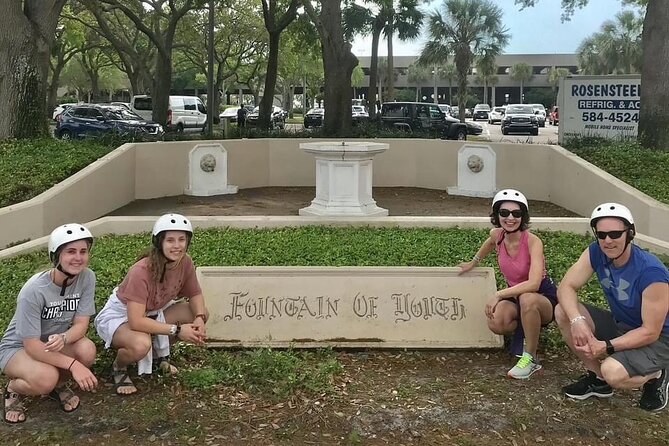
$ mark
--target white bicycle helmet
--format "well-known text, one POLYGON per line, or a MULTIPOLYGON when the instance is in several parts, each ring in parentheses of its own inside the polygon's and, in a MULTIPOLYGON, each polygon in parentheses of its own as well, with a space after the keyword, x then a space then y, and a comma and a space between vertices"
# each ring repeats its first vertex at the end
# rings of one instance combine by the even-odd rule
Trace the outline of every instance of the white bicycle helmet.
POLYGON ((621 204, 620 203, 604 203, 597 206, 592 212, 590 220, 590 226, 594 229, 598 220, 602 218, 611 217, 621 219, 630 229, 635 230, 634 220, 631 212, 627 207, 621 204))
POLYGON ((190 241, 193 233, 192 223, 183 215, 174 213, 169 213, 158 218, 153 227, 152 234, 153 244, 158 248, 160 248, 158 238, 160 234, 166 231, 183 231, 187 233, 190 241))
POLYGON ((69 243, 80 240, 87 240, 92 247, 93 242, 93 236, 90 231, 81 224, 73 223, 69 223, 56 228, 51 232, 48 243, 48 251, 50 260, 56 265, 58 262, 58 253, 60 248, 69 243))
POLYGON ((191 222, 187 218, 182 215, 174 213, 170 213, 162 216, 155 222, 152 233, 155 236, 164 231, 174 230, 185 231, 191 234, 193 233, 191 222))
POLYGON ((493 212, 499 203, 508 201, 517 203, 524 207, 525 212, 529 212, 528 202, 525 196, 520 192, 514 189, 503 189, 496 193, 492 202, 492 206, 493 212))

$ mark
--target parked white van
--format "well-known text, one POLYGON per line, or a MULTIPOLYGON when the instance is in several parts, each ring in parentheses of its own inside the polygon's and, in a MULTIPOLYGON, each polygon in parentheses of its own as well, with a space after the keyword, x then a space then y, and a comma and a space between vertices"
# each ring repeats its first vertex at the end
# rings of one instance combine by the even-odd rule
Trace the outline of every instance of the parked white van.
MULTIPOLYGON (((200 130, 204 127, 207 116, 207 111, 202 101, 196 96, 170 96, 168 109, 167 128, 170 130, 180 132, 191 129, 200 130)), ((152 120, 152 100, 150 96, 144 95, 135 95, 131 100, 130 106, 133 111, 147 120, 152 120)))

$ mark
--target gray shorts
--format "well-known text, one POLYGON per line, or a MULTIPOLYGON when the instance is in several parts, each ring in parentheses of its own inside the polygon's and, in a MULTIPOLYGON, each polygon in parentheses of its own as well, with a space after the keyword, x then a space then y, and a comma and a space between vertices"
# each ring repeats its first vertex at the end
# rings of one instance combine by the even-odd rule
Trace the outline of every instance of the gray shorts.
MULTIPOLYGON (((663 369, 669 367, 669 333, 662 333, 659 339, 651 344, 643 347, 616 352, 611 357, 622 364, 624 366, 630 377, 637 376, 646 376, 663 369)), ((610 311, 584 304, 595 324, 595 337, 600 340, 609 340, 620 336, 635 328, 623 323, 616 321, 610 311)))
POLYGON ((4 371, 8 363, 14 355, 18 352, 24 348, 22 347, 0 346, 0 371, 4 371))

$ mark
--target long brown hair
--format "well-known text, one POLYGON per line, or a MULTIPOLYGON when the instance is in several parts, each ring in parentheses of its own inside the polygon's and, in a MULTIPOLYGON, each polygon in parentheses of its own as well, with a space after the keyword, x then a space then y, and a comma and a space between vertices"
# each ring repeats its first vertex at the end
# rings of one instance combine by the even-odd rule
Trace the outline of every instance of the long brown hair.
MULTIPOLYGON (((137 260, 148 258, 148 267, 154 282, 159 283, 163 281, 167 266, 169 261, 162 252, 162 247, 166 234, 166 230, 157 235, 153 241, 152 246, 146 250, 139 256, 137 260)), ((186 252, 184 254, 174 267, 176 268, 184 257, 188 255, 187 251, 192 235, 186 232, 187 240, 186 252)))

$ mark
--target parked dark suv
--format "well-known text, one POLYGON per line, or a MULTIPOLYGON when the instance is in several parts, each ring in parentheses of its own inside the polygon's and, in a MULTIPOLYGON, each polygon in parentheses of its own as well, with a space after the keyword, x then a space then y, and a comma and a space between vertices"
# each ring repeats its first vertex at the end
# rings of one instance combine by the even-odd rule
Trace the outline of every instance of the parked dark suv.
POLYGON ((123 136, 131 136, 139 138, 153 139, 162 136, 164 132, 162 126, 156 123, 145 120, 140 116, 124 107, 108 105, 83 104, 72 107, 58 116, 55 136, 62 139, 93 137, 98 137, 103 134, 112 133, 123 136))
POLYGON ((467 128, 465 124, 456 119, 446 115, 439 109, 438 104, 430 103, 406 102, 386 102, 381 106, 380 121, 382 125, 389 126, 409 131, 420 130, 435 131, 440 133, 442 137, 447 139, 466 140, 467 136, 467 128))
MULTIPOLYGON (((285 129, 285 124, 287 112, 286 114, 284 110, 276 106, 272 106, 272 109, 270 119, 270 125, 271 129, 285 129)), ((257 127, 259 120, 260 107, 258 106, 253 109, 253 111, 247 115, 246 120, 246 126, 251 127, 257 127)))

